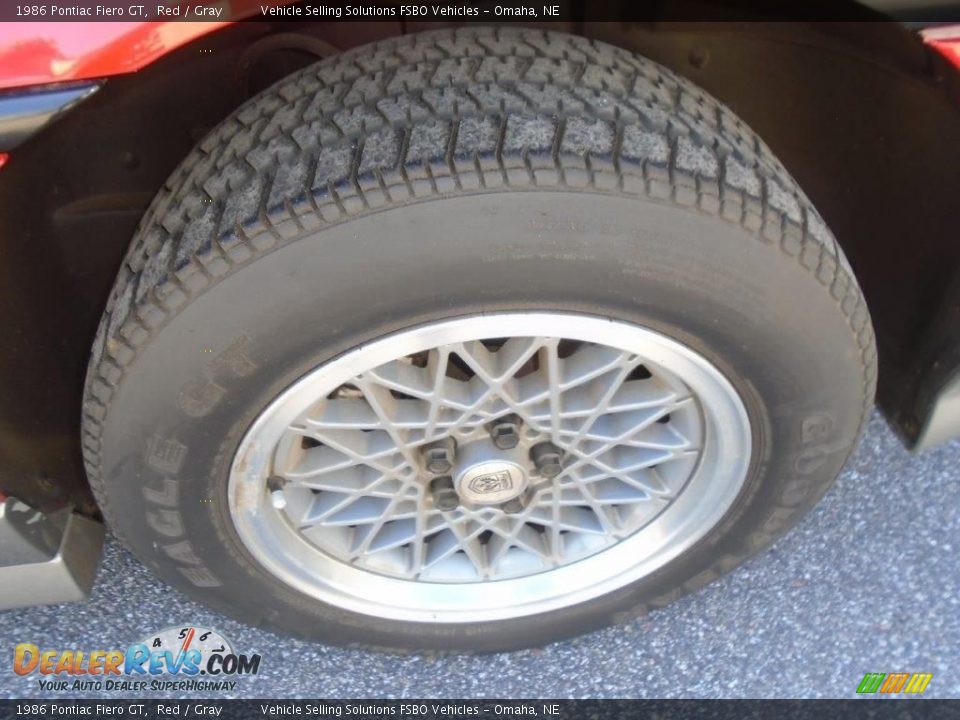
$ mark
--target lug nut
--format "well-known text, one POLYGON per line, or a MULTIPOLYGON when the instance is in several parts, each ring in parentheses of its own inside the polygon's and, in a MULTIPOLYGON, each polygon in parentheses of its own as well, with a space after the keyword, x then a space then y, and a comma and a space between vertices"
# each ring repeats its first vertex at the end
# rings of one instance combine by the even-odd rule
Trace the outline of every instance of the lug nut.
POLYGON ((436 475, 440 475, 448 473, 452 470, 455 456, 455 441, 451 438, 447 438, 425 445, 422 450, 425 468, 430 473, 436 475))
POLYGON ((448 476, 441 476, 432 481, 430 487, 434 505, 438 509, 442 511, 452 511, 458 507, 460 501, 453 484, 452 478, 448 476))
POLYGON ((283 487, 287 481, 283 478, 279 476, 271 476, 267 481, 267 487, 270 492, 270 498, 271 504, 276 510, 281 510, 286 507, 287 501, 285 494, 283 492, 283 487))
POLYGON ((520 438, 520 425, 522 421, 517 415, 512 414, 504 417, 496 421, 491 425, 490 430, 491 439, 497 448, 503 450, 513 449, 518 445, 520 438))
POLYGON ((554 478, 562 472, 563 451, 551 442, 547 441, 538 444, 531 448, 530 452, 530 456, 540 474, 544 477, 549 478, 554 478))
POLYGON ((517 514, 523 511, 524 505, 520 498, 514 498, 502 504, 501 508, 505 513, 512 514, 517 514))

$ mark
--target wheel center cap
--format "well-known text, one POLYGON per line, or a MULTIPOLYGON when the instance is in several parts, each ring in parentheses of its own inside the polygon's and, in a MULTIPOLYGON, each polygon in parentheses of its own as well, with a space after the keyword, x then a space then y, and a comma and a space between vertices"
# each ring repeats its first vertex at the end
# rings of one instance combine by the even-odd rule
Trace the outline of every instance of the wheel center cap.
POLYGON ((500 504, 519 496, 527 486, 527 474, 521 465, 508 460, 490 460, 467 467, 457 478, 456 489, 461 498, 475 504, 500 504))

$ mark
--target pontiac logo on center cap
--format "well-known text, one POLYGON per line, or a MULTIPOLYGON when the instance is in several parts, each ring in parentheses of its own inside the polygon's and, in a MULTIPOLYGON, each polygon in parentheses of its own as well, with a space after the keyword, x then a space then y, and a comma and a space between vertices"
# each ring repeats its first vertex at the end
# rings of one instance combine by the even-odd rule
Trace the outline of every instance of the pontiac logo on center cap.
POLYGON ((471 480, 468 485, 469 490, 479 495, 507 491, 513 489, 513 480, 508 470, 498 472, 479 476, 471 480))

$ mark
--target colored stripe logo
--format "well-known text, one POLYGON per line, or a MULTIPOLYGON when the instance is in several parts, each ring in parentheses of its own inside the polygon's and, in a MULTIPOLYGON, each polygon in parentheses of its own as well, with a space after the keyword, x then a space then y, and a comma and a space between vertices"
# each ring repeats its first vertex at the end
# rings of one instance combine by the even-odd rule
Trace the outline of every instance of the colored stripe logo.
POLYGON ((859 694, 872 694, 876 693, 887 694, 922 694, 932 678, 932 673, 911 673, 899 672, 897 673, 866 673, 856 691, 859 694))

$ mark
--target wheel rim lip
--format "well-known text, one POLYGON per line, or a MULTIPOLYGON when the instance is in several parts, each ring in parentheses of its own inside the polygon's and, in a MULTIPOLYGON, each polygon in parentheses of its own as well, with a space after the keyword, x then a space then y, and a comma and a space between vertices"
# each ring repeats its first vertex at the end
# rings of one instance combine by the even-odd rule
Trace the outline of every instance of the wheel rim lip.
POLYGON ((271 402, 258 416, 239 444, 230 472, 227 494, 231 518, 242 543, 266 571, 302 593, 345 610, 400 621, 462 623, 501 620, 557 610, 608 594, 656 571, 693 546, 720 522, 743 489, 752 453, 751 427, 746 408, 730 381, 711 362, 687 346, 652 329, 599 316, 553 312, 522 312, 476 315, 408 328, 359 346, 311 370, 271 402), (349 381, 359 373, 404 356, 442 345, 491 337, 558 337, 602 344, 640 355, 644 360, 677 376, 693 390, 704 417, 704 438, 699 462, 676 499, 650 523, 621 541, 586 558, 546 571, 522 577, 461 584, 424 582, 391 577, 350 566, 311 545, 265 502, 263 488, 274 448, 291 420, 329 389, 349 381), (528 329, 511 333, 512 327, 528 329))

